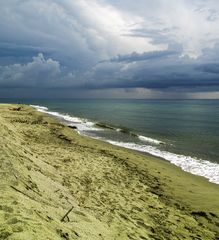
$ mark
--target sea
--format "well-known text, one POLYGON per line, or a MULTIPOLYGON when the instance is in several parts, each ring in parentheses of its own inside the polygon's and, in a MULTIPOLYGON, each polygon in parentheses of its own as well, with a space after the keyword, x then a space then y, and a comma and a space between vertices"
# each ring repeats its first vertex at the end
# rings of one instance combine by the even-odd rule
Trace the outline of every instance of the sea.
POLYGON ((219 100, 161 100, 93 99, 0 99, 0 103, 23 103, 31 105, 39 111, 48 113, 56 118, 61 122, 70 126, 76 127, 79 134, 102 140, 118 146, 135 150, 153 155, 164 159, 178 166, 182 169, 193 174, 205 177, 211 182, 219 184, 219 100))

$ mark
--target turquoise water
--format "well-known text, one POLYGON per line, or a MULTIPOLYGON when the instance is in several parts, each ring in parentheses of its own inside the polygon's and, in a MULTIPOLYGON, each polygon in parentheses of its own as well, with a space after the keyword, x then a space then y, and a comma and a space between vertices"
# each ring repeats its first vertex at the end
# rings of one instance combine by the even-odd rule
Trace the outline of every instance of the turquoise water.
MULTIPOLYGON (((155 147, 158 150, 199 159, 206 160, 210 162, 219 163, 219 100, 116 100, 76 99, 18 99, 14 100, 8 99, 2 99, 1 102, 19 102, 43 106, 47 107, 51 112, 57 112, 61 114, 67 114, 75 117, 88 119, 92 122, 99 122, 113 126, 115 130, 104 129, 103 131, 96 131, 96 129, 86 129, 85 134, 102 138, 121 143, 131 143, 155 147), (143 141, 136 137, 137 134, 162 142, 164 144, 155 144, 152 142, 143 141), (126 128, 126 133, 119 132, 115 129, 122 129, 126 128), (128 131, 136 134, 136 136, 128 134, 128 131)), ((149 148, 147 152, 151 152, 149 148)), ((153 148, 151 153, 153 154, 153 148)))

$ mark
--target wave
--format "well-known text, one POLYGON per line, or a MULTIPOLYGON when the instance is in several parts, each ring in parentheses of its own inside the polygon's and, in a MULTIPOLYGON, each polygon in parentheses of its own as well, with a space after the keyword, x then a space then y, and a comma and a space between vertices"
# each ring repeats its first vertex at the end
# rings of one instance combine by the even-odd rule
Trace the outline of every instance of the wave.
POLYGON ((164 144, 164 142, 151 138, 145 136, 139 135, 138 134, 138 138, 142 141, 147 142, 154 144, 164 144))
MULTIPOLYGON (((191 173, 195 175, 202 176, 206 178, 213 183, 219 184, 219 164, 213 163, 206 160, 197 159, 189 156, 180 155, 161 150, 154 146, 144 144, 140 144, 129 142, 123 142, 115 141, 96 136, 88 136, 90 137, 104 141, 114 145, 142 152, 148 153, 155 156, 166 160, 179 167, 183 170, 191 173)), ((73 126, 77 127, 77 132, 80 134, 86 135, 86 131, 103 131, 105 126, 105 128, 110 128, 107 124, 101 128, 100 124, 89 121, 85 119, 70 116, 67 114, 63 114, 56 112, 48 111, 47 107, 35 105, 30 105, 38 110, 38 111, 46 113, 56 117, 60 120, 64 121, 68 126, 73 126)), ((158 145, 165 143, 158 140, 144 136, 140 135, 136 135, 141 141, 158 145)), ((120 130, 122 129, 115 128, 115 131, 124 132, 120 130)))
POLYGON ((36 108, 38 111, 43 112, 47 111, 49 109, 47 107, 36 105, 29 105, 32 107, 36 108))
POLYGON ((192 157, 188 156, 180 155, 173 153, 168 152, 166 151, 162 151, 152 146, 143 145, 132 143, 119 142, 110 140, 106 141, 114 145, 134 150, 151 154, 151 155, 159 157, 164 159, 179 167, 183 170, 187 172, 189 172, 195 175, 202 176, 208 179, 209 179, 210 182, 214 183, 219 184, 219 164, 213 163, 206 160, 196 159, 192 157))
POLYGON ((76 117, 73 117, 67 114, 62 114, 58 112, 48 111, 48 108, 43 106, 33 105, 29 105, 37 109, 38 111, 43 112, 56 117, 60 119, 60 120, 64 120, 64 124, 65 123, 69 126, 76 127, 78 131, 82 131, 80 132, 87 131, 100 131, 103 129, 95 127, 95 123, 87 120, 87 119, 80 118, 76 117))
POLYGON ((100 122, 99 122, 95 124, 97 126, 104 129, 115 130, 113 131, 121 132, 121 133, 129 135, 134 137, 138 137, 139 136, 130 130, 130 129, 123 127, 118 128, 118 127, 111 125, 100 122))
POLYGON ((110 125, 103 123, 99 122, 95 124, 96 126, 104 129, 116 130, 116 128, 110 125))

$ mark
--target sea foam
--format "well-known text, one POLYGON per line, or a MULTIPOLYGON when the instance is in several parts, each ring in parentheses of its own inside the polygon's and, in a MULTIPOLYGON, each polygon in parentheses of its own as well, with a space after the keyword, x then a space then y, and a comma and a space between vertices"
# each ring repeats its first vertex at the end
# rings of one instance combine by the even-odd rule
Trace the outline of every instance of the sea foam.
POLYGON ((78 131, 100 131, 103 129, 95 127, 95 123, 87 120, 88 119, 79 118, 70 116, 67 114, 62 114, 58 112, 48 111, 48 108, 46 107, 35 105, 30 105, 33 107, 37 109, 38 111, 47 113, 48 114, 54 116, 58 118, 62 121, 62 120, 70 126, 74 126, 77 127, 78 131))
POLYGON ((206 160, 197 159, 189 156, 180 155, 160 150, 157 148, 153 146, 142 145, 133 143, 118 142, 116 141, 108 140, 106 141, 114 145, 126 148, 143 152, 148 153, 155 156, 160 157, 166 160, 179 167, 184 171, 192 173, 192 174, 202 176, 206 178, 211 182, 219 184, 219 164, 213 163, 206 160))
POLYGON ((36 105, 30 105, 30 106, 35 108, 39 111, 41 112, 45 112, 49 109, 47 107, 36 105))
MULTIPOLYGON (((96 136, 91 138, 93 138, 101 140, 107 142, 114 145, 142 152, 148 153, 155 156, 160 157, 166 160, 179 167, 183 170, 191 173, 195 175, 202 176, 206 178, 213 183, 219 184, 219 164, 214 163, 206 160, 198 159, 188 156, 181 155, 161 150, 154 146, 143 144, 142 145, 134 143, 128 142, 122 142, 105 139, 101 137, 96 136)), ((104 130, 100 128, 96 128, 94 123, 85 119, 70 116, 66 114, 62 114, 57 112, 48 111, 47 107, 35 105, 30 105, 38 110, 38 111, 47 113, 60 119, 61 120, 65 120, 69 126, 76 126, 79 134, 86 135, 86 131, 99 131, 104 130)), ((146 143, 146 142, 158 145, 162 143, 161 141, 147 137, 139 135, 138 138, 146 143)))
POLYGON ((138 134, 138 138, 142 141, 154 144, 163 144, 164 142, 151 138, 145 136, 139 135, 138 134))

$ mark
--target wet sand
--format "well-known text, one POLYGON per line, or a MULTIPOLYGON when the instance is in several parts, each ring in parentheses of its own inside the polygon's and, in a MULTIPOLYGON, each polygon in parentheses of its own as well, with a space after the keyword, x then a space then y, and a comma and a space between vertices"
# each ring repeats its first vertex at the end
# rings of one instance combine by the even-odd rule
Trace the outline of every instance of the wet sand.
POLYGON ((185 172, 168 162, 158 158, 115 146, 79 135, 76 131, 59 123, 48 115, 38 112, 30 106, 1 104, 0 109, 0 233, 0 239, 18 240, 35 239, 43 240, 70 239, 109 240, 138 239, 172 239, 219 239, 219 185, 208 182, 206 178, 195 176, 185 172))

